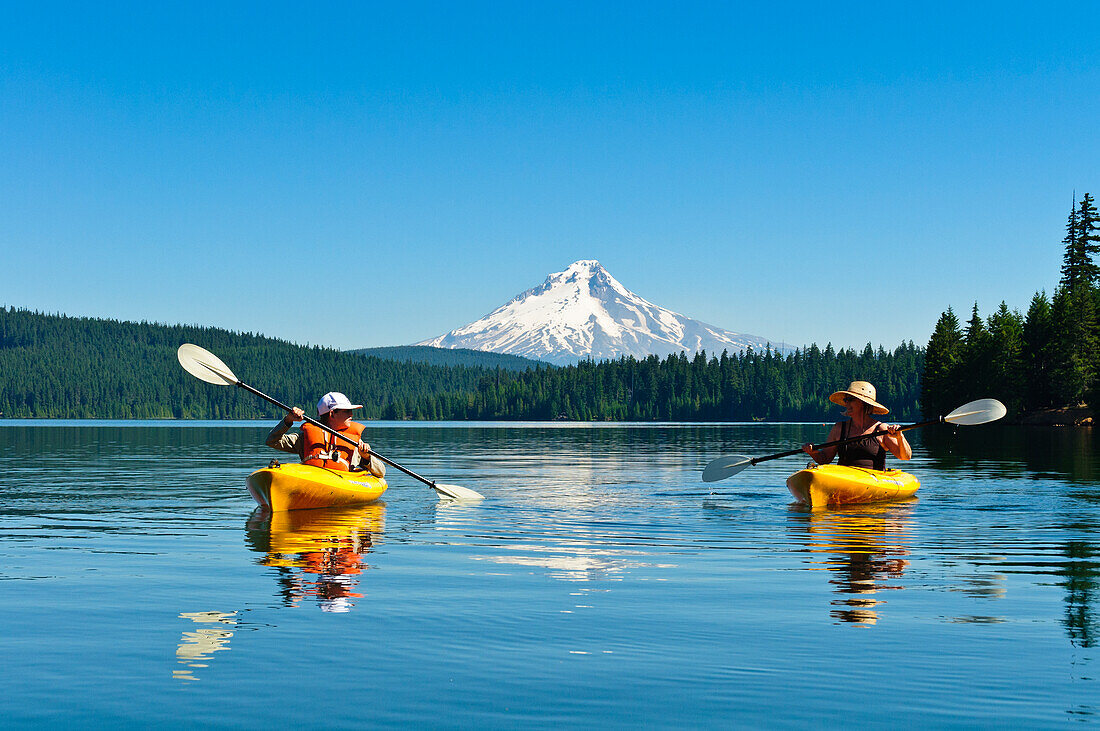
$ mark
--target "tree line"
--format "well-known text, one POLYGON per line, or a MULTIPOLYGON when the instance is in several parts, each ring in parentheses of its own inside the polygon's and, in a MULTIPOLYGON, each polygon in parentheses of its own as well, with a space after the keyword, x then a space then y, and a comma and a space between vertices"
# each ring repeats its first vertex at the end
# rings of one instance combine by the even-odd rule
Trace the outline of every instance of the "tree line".
POLYGON ((919 413, 919 380, 925 352, 910 341, 891 351, 867 345, 860 353, 852 349, 834 350, 830 344, 823 350, 815 345, 783 355, 769 349, 708 357, 706 353, 670 355, 663 360, 654 355, 640 360, 630 357, 596 363, 589 361, 552 369, 541 368, 522 372, 498 372, 495 376, 482 378, 475 392, 464 394, 443 393, 428 395, 413 403, 409 412, 392 414, 391 418, 468 419, 663 421, 828 421, 836 415, 838 407, 828 402, 829 394, 858 378, 875 382, 881 399, 891 407, 894 419, 913 420, 919 413))
POLYGON ((829 393, 857 378, 871 380, 898 420, 911 420, 918 414, 919 381, 925 350, 909 342, 889 351, 867 345, 863 350, 808 347, 784 355, 770 349, 708 357, 706 353, 582 363, 564 367, 539 366, 527 370, 401 362, 326 348, 301 346, 277 339, 215 328, 71 317, 0 306, 0 413, 7 417, 39 418, 198 419, 252 419, 281 417, 273 406, 236 388, 214 386, 197 380, 180 369, 174 352, 181 342, 193 342, 216 353, 246 382, 288 404, 303 406, 310 414, 321 393, 339 389, 363 406, 361 419, 462 419, 676 421, 826 421, 837 411, 827 400, 829 393))
POLYGON ((1035 293, 1025 316, 1008 308, 1003 300, 998 309, 983 321, 976 303, 964 328, 951 307, 941 314, 927 345, 920 400, 925 416, 942 415, 964 401, 987 395, 1002 401, 1012 413, 1098 402, 1100 392, 1100 266, 1096 263, 1100 248, 1100 218, 1091 195, 1086 193, 1078 204, 1075 200, 1067 220, 1061 279, 1049 298, 1045 290, 1035 293))
POLYGON ((6 417, 38 418, 197 419, 254 419, 280 416, 276 408, 238 388, 216 386, 199 381, 181 369, 176 358, 176 348, 185 341, 199 344, 222 358, 242 380, 288 404, 303 406, 310 414, 322 393, 339 389, 365 406, 360 415, 369 419, 407 410, 404 405, 431 393, 473 392, 483 378, 496 372, 494 368, 457 366, 447 367, 362 356, 329 348, 302 346, 272 338, 214 328, 72 317, 0 306, 0 412, 6 417))
POLYGON ((493 369, 499 367, 508 370, 517 370, 521 371, 547 364, 520 356, 461 348, 442 348, 412 345, 414 346, 395 346, 364 348, 347 351, 356 354, 403 362, 416 362, 443 366, 461 365, 483 367, 493 369))

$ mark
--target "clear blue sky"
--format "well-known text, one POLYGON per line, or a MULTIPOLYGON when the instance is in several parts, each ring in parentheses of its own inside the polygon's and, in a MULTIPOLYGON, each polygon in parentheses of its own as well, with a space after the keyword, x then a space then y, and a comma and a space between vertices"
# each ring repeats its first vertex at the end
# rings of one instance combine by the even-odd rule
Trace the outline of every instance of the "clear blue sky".
POLYGON ((1001 300, 1024 311, 1033 292, 1057 284, 1063 229, 1074 191, 1100 195, 1100 40, 1089 3, 947 3, 892 10, 883 4, 633 3, 394 3, 130 4, 5 3, 0 41, 0 304, 78 315, 213 325, 339 348, 402 344, 436 335, 473 320, 578 258, 597 258, 625 285, 651 301, 715 325, 797 344, 925 343, 942 309, 992 311, 1001 300))

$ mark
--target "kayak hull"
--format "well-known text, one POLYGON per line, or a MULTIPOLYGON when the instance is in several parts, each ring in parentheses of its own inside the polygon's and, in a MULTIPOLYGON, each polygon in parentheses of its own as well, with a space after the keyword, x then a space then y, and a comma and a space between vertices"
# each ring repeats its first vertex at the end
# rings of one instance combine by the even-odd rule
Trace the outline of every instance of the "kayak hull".
POLYGON ((916 477, 903 471, 890 469, 883 471, 836 465, 815 465, 795 473, 788 478, 787 485, 792 495, 800 502, 814 508, 907 499, 913 497, 920 485, 916 477))
POLYGON ((266 507, 274 512, 370 503, 380 498, 387 488, 387 482, 366 472, 342 472, 301 464, 284 464, 258 470, 247 477, 248 490, 258 504, 266 507))

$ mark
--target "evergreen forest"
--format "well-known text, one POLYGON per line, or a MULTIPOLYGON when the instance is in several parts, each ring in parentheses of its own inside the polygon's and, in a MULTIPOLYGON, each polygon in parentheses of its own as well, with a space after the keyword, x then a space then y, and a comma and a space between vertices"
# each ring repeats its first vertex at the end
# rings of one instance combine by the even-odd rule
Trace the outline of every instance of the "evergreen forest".
POLYGON ((303 406, 309 414, 322 393, 338 389, 364 406, 360 419, 451 419, 703 421, 728 420, 827 421, 838 409, 827 401, 828 394, 857 378, 871 380, 897 420, 912 420, 918 413, 919 377, 924 366, 924 350, 910 342, 890 351, 868 345, 861 351, 812 346, 784 355, 769 350, 711 357, 704 354, 579 363, 568 367, 537 366, 523 371, 494 367, 403 362, 319 347, 308 347, 258 335, 213 328, 71 317, 0 306, 0 413, 7 418, 110 418, 245 419, 280 417, 275 408, 238 388, 214 386, 193 378, 179 366, 174 352, 182 342, 194 342, 221 357, 243 381, 288 404, 303 406))
POLYGON ((404 405, 431 393, 468 393, 496 369, 461 366, 446 367, 362 356, 329 348, 302 346, 258 335, 196 326, 177 326, 42 314, 21 309, 0 307, 0 408, 4 417, 43 418, 116 418, 249 419, 275 417, 278 409, 238 388, 214 386, 198 380, 181 369, 175 351, 184 341, 198 344, 219 356, 243 381, 285 403, 301 406, 312 414, 318 398, 329 390, 341 390, 365 406, 360 417, 371 419, 408 411, 404 405))
POLYGON ((1095 405, 1100 395, 1100 290, 1100 221, 1092 196, 1086 193, 1078 204, 1075 200, 1067 219, 1061 279, 1049 298, 1045 291, 1035 293, 1025 316, 1004 304, 983 320, 975 303, 964 327, 951 306, 940 316, 927 346, 920 401, 925 415, 931 417, 945 413, 960 404, 983 395, 999 399, 1008 407, 1010 415, 1054 408, 1095 405))
POLYGON ((830 344, 823 351, 815 345, 784 356, 770 350, 709 357, 704 353, 671 355, 661 361, 656 355, 640 360, 629 357, 596 363, 587 360, 570 366, 497 374, 495 378, 483 378, 474 394, 431 394, 415 402, 412 418, 467 419, 662 421, 829 421, 838 414, 838 407, 828 402, 829 394, 856 379, 869 380, 877 386, 879 399, 891 407, 893 419, 910 420, 918 415, 919 378, 924 362, 924 351, 910 342, 890 351, 868 345, 859 353, 852 349, 834 350, 830 344))
POLYGON ((498 367, 510 370, 521 371, 548 364, 514 355, 460 348, 453 349, 413 345, 415 346, 395 346, 366 348, 347 351, 356 354, 403 362, 413 362, 447 366, 456 365, 474 366, 494 369, 498 367))

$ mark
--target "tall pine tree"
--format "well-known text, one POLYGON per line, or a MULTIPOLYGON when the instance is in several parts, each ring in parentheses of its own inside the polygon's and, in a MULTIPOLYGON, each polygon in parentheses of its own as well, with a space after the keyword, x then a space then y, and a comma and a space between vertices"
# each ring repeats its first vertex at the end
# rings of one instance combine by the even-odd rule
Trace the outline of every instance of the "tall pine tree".
POLYGON ((979 314, 977 303, 975 301, 972 311, 972 315, 965 332, 961 369, 962 379, 959 386, 964 389, 960 395, 966 400, 970 400, 990 391, 994 384, 995 374, 992 362, 994 348, 991 335, 979 314))
POLYGON ((1082 276, 1089 286, 1095 288, 1100 286, 1100 267, 1095 260, 1100 253, 1100 217, 1094 202, 1090 194, 1085 193, 1077 209, 1077 238, 1076 247, 1082 253, 1084 260, 1082 268, 1082 276))
POLYGON ((959 367, 962 360, 963 338, 958 319, 950 306, 940 317, 927 346, 921 388, 921 408, 926 418, 933 418, 947 412, 956 407, 954 403, 961 390, 958 385, 959 367))
POLYGON ((1100 224, 1092 197, 1086 192, 1078 206, 1072 209, 1067 222, 1061 282, 1052 303, 1054 361, 1052 371, 1052 385, 1055 398, 1062 404, 1076 405, 1086 398, 1094 395, 1100 334, 1097 321, 1097 286, 1100 282, 1100 267, 1092 259, 1100 250, 1100 224))
POLYGON ((1100 358, 1100 266, 1096 263, 1100 254, 1100 216, 1091 196, 1086 192, 1078 208, 1077 223, 1081 249, 1085 252, 1089 263, 1085 270, 1089 282, 1091 314, 1092 320, 1088 341, 1084 345, 1087 349, 1084 357, 1092 364, 1093 373, 1091 379, 1085 390, 1085 399, 1092 405, 1100 404, 1100 366, 1096 366, 1100 358))

